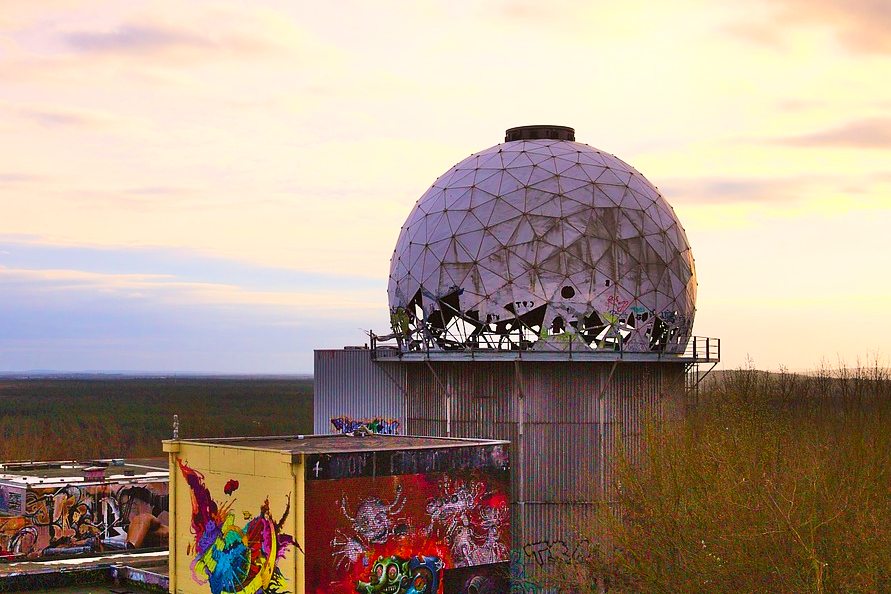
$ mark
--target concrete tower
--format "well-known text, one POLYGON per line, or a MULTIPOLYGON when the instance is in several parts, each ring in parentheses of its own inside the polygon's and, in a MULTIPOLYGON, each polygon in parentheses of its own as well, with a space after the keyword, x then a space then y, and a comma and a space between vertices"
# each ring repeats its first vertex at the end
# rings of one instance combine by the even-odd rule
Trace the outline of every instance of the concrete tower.
POLYGON ((667 419, 682 413, 694 369, 720 360, 720 341, 692 336, 697 284, 691 248, 673 209, 646 178, 621 159, 575 141, 574 129, 560 126, 526 126, 507 130, 505 142, 471 155, 441 175, 416 203, 401 230, 391 261, 388 293, 392 327, 385 336, 374 336, 369 350, 316 351, 316 432, 330 432, 333 417, 389 418, 404 434, 503 439, 512 441, 512 515, 515 555, 530 567, 584 556, 584 542, 573 532, 610 484, 609 462, 619 443, 632 453, 639 451, 642 426, 648 414, 667 419))

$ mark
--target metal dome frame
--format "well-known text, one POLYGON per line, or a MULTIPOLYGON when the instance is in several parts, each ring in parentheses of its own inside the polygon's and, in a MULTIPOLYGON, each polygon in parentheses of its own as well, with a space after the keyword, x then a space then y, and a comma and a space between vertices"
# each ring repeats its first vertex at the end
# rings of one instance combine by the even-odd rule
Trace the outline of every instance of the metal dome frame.
POLYGON ((695 265, 686 235, 672 208, 650 182, 631 166, 612 155, 568 139, 572 129, 563 127, 548 138, 546 127, 512 128, 505 137, 519 138, 476 153, 452 167, 422 195, 403 226, 391 261, 389 289, 392 334, 376 340, 396 339, 400 351, 571 351, 684 353, 692 333, 696 288, 695 265))

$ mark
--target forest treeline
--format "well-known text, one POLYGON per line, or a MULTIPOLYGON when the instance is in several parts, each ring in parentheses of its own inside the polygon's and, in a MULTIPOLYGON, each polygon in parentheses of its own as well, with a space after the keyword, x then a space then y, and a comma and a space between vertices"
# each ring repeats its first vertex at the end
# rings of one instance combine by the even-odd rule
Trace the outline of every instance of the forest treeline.
POLYGON ((171 438, 173 414, 179 415, 180 437, 276 435, 312 432, 312 379, 269 380, 262 379, 160 378, 156 379, 22 380, 0 380, 0 460, 40 460, 162 456, 161 440, 171 438))
POLYGON ((891 593, 891 372, 877 362, 872 365, 825 367, 810 375, 762 372, 749 368, 723 373, 700 392, 698 402, 682 422, 670 424, 649 423, 645 437, 646 449, 637 461, 624 454, 616 463, 617 481, 608 501, 601 502, 594 522, 577 530, 595 545, 588 560, 555 570, 552 578, 589 592, 648 593, 826 593, 891 593))

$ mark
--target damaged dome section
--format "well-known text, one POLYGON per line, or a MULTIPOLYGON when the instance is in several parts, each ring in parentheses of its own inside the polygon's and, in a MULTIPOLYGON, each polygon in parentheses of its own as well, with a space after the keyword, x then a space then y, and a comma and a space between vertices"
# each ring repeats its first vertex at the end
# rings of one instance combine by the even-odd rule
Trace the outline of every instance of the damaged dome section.
POLYGON ((620 159, 574 140, 571 127, 531 126, 511 129, 505 142, 468 157, 448 170, 418 200, 403 226, 391 260, 388 293, 393 335, 402 351, 491 349, 504 350, 598 350, 682 353, 692 332, 697 284, 692 253, 683 228, 668 203, 645 177, 620 159))

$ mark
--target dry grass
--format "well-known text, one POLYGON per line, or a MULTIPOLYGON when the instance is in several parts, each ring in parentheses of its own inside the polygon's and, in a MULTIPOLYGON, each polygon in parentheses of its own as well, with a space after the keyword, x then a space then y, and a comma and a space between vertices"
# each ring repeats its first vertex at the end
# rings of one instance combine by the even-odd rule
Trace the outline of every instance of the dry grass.
POLYGON ((162 456, 161 440, 171 438, 173 414, 179 414, 182 437, 192 437, 310 433, 312 429, 312 380, 186 378, 166 379, 137 378, 133 379, 61 380, 25 380, 0 382, 0 460, 43 460, 103 457, 135 457, 162 456))
POLYGON ((601 543, 588 563, 562 572, 563 580, 588 592, 608 583, 610 592, 762 592, 766 593, 891 592, 891 373, 877 362, 870 366, 822 368, 810 377, 782 372, 769 374, 749 368, 726 373, 705 392, 693 413, 681 425, 648 428, 643 463, 635 467, 624 460, 617 460, 618 481, 611 505, 601 505, 598 526, 585 528, 593 542, 601 543))

